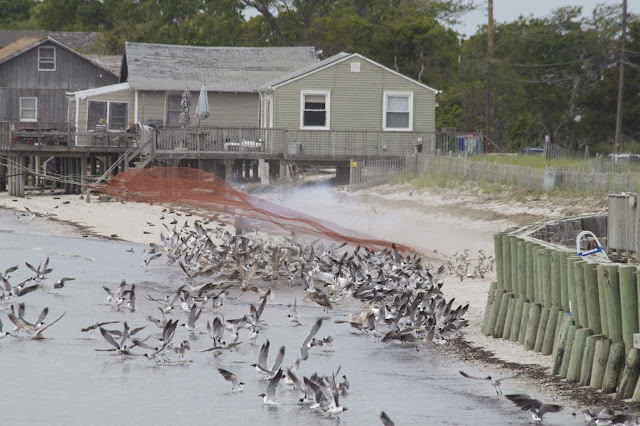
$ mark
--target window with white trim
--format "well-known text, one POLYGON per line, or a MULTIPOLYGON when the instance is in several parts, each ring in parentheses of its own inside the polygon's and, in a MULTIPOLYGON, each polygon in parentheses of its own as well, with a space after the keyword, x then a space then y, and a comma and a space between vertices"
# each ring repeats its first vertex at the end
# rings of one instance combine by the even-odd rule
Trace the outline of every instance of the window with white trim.
POLYGON ((53 46, 42 46, 38 48, 38 71, 56 71, 56 48, 53 46))
POLYGON ((384 92, 383 129, 391 131, 413 131, 413 92, 384 92))
POLYGON ((20 121, 25 122, 33 122, 37 121, 37 97, 21 97, 19 102, 20 114, 19 113, 20 121))
POLYGON ((89 101, 88 106, 87 130, 90 131, 96 130, 98 125, 103 129, 107 128, 113 131, 123 131, 127 129, 128 123, 129 105, 125 102, 99 101, 89 101))
POLYGON ((330 92, 326 91, 301 91, 300 112, 300 129, 323 130, 330 130, 330 106, 331 102, 330 97, 330 92))
POLYGON ((181 107, 182 95, 168 95, 166 103, 167 105, 167 119, 166 121, 168 126, 180 126, 179 118, 182 111, 181 107))

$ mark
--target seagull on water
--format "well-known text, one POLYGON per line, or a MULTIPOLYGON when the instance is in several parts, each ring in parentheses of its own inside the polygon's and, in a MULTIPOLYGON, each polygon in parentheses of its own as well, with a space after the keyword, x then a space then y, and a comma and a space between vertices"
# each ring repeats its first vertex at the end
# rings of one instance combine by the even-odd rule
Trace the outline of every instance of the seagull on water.
POLYGON ((8 332, 3 332, 3 325, 1 319, 0 321, 0 339, 1 339, 9 335, 11 334, 8 332))
POLYGON ((187 323, 180 325, 193 334, 197 329, 203 326, 196 326, 196 323, 200 317, 201 313, 202 313, 202 309, 198 309, 197 305, 194 303, 190 311, 187 323))
POLYGON ((218 368, 219 373, 223 376, 224 379, 232 383, 232 392, 243 392, 244 382, 240 382, 235 374, 229 371, 222 368, 218 368))
POLYGON ((304 361, 308 359, 309 355, 308 351, 312 347, 311 342, 314 337, 317 333, 322 325, 324 319, 320 318, 314 323, 311 329, 300 348, 298 355, 298 360, 304 361))
POLYGON ((268 359, 268 355, 270 347, 270 342, 268 339, 262 346, 260 351, 258 363, 256 364, 251 364, 251 366, 255 368, 258 373, 262 375, 265 380, 271 379, 280 372, 281 372, 280 367, 282 363, 285 353, 285 346, 281 346, 270 370, 267 365, 268 359))
POLYGON ((383 410, 380 414, 380 419, 383 425, 386 426, 395 426, 395 424, 390 418, 383 410))
POLYGON ((280 368, 276 373, 271 379, 267 388, 266 392, 258 395, 263 398, 264 404, 269 405, 280 405, 276 400, 278 386, 283 374, 280 368))

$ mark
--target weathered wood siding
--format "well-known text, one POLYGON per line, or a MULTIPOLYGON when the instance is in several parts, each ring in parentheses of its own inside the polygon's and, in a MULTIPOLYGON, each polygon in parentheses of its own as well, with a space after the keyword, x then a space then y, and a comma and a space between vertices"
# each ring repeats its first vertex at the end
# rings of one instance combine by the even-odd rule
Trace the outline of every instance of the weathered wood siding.
POLYGON ((88 103, 90 101, 100 101, 123 102, 127 102, 129 106, 128 110, 129 122, 134 122, 134 107, 135 99, 134 91, 128 89, 117 92, 89 97, 84 99, 80 99, 79 103, 78 118, 78 129, 82 131, 91 130, 93 129, 87 129, 88 103))
MULTIPOLYGON (((201 125, 229 127, 259 127, 259 94, 209 92, 208 99, 211 112, 209 118, 201 121, 201 125)), ((166 124, 166 93, 162 91, 139 91, 139 121, 145 124, 150 120, 163 120, 166 124)), ((200 91, 191 91, 191 102, 190 117, 192 126, 198 124, 198 120, 195 116, 200 91)), ((170 94, 181 95, 177 91, 170 94)))
POLYGON ((316 90, 331 91, 330 123, 331 130, 382 130, 383 126, 384 91, 413 91, 413 132, 435 132, 435 96, 434 92, 366 61, 356 57, 301 78, 274 90, 274 127, 294 130, 300 128, 300 91, 305 90, 316 90), (351 72, 351 62, 360 62, 360 72, 351 72))
POLYGON ((67 100, 64 92, 75 91, 104 86, 117 83, 119 79, 71 52, 50 42, 45 42, 39 46, 56 46, 56 71, 38 71, 38 46, 0 65, 0 88, 8 88, 6 114, 6 120, 19 120, 19 97, 34 96, 38 98, 38 120, 42 122, 66 122, 67 110, 67 100))

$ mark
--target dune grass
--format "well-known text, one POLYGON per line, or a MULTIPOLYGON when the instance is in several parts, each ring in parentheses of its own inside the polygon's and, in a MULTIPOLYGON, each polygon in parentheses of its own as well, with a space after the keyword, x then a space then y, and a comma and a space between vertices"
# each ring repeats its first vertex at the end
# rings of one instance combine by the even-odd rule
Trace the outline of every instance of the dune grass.
POLYGON ((528 167, 541 169, 545 169, 547 165, 553 168, 566 168, 580 165, 586 161, 582 158, 570 159, 566 158, 550 159, 546 159, 541 155, 501 155, 492 155, 484 154, 482 155, 475 155, 471 157, 471 161, 484 162, 484 161, 494 163, 511 165, 523 167, 528 167))

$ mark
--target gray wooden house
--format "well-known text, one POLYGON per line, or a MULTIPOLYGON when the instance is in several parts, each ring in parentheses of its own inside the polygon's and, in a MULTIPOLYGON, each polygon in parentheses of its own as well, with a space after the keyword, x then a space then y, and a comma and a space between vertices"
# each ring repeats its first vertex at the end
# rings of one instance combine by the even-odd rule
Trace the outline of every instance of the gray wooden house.
POLYGON ((191 90, 192 104, 190 114, 192 126, 260 127, 260 103, 259 88, 267 82, 319 61, 312 47, 206 47, 137 43, 126 42, 119 83, 111 86, 80 91, 70 94, 70 105, 75 108, 75 118, 79 130, 92 131, 101 119, 105 120, 109 130, 121 130, 123 115, 129 123, 154 124, 160 126, 174 127, 179 125, 181 94, 187 89, 191 90), (205 85, 212 114, 200 123, 194 116, 200 90, 205 85))
POLYGON ((0 49, 0 119, 20 123, 26 126, 58 127, 62 123, 73 120, 73 116, 69 111, 66 93, 114 84, 118 82, 119 76, 109 67, 80 53, 48 35, 42 38, 21 38, 0 49))

